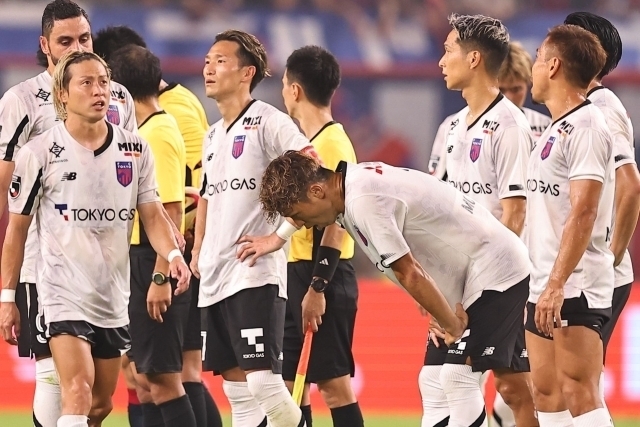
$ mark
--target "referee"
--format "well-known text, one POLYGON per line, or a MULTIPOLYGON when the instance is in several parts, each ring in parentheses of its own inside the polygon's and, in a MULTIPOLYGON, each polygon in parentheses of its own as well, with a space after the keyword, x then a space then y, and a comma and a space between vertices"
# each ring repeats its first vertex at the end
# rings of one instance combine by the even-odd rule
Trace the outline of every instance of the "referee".
MULTIPOLYGON (((325 402, 330 409, 334 427, 356 427, 364 425, 360 408, 351 386, 351 378, 354 374, 354 358, 351 350, 357 308, 358 290, 354 269, 350 261, 354 254, 354 242, 340 226, 332 225, 322 230, 302 228, 292 236, 288 260, 288 296, 285 323, 283 376, 289 389, 292 390, 303 341, 303 325, 310 325, 315 332, 306 379, 309 383, 316 383, 325 402)), ((327 168, 334 170, 340 161, 356 162, 355 152, 351 142, 341 125, 333 120, 330 106, 332 97, 340 82, 340 69, 335 57, 327 51, 317 46, 307 46, 294 51, 287 60, 283 83, 283 99, 289 115, 298 121, 303 132, 309 139, 327 168)), ((309 391, 309 384, 305 384, 301 408, 308 426, 312 425, 309 391)))

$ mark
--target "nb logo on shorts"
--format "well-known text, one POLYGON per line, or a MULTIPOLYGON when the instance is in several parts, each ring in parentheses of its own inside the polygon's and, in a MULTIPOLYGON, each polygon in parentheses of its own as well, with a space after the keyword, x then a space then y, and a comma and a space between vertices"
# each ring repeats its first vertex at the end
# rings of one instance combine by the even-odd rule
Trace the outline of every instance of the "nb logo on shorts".
POLYGON ((528 358, 528 353, 527 349, 523 349, 520 356, 522 358, 528 358))
POLYGON ((249 329, 241 329, 241 337, 247 339, 249 345, 255 346, 255 354, 244 354, 242 358, 249 358, 264 357, 264 343, 257 343, 256 338, 264 336, 263 328, 253 328, 249 329))
POLYGON ((495 348, 496 347, 486 347, 481 356, 488 356, 493 355, 495 348))

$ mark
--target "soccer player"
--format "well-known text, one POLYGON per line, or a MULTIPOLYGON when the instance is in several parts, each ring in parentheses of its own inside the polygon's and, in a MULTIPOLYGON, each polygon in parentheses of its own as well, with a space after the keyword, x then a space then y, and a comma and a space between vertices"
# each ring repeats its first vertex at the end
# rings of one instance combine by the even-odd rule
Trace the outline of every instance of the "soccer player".
MULTIPOLYGON (((270 234, 275 228, 267 223, 257 203, 260 178, 270 161, 288 150, 302 150, 315 153, 308 140, 298 130, 291 118, 274 107, 251 97, 251 92, 268 73, 266 50, 255 36, 241 31, 231 30, 218 34, 206 57, 203 71, 207 96, 215 100, 222 116, 211 128, 204 142, 203 157, 203 181, 196 222, 196 232, 191 268, 201 279, 199 306, 206 308, 208 321, 207 348, 205 356, 205 368, 223 376, 223 389, 231 404, 233 424, 243 426, 268 425, 275 427, 293 427, 306 425, 301 410, 294 402, 282 379, 283 339, 286 302, 286 258, 283 250, 279 250, 255 261, 241 262, 237 257, 240 237, 246 234, 270 234)), ((276 232, 270 235, 268 242, 279 242, 280 249, 296 227, 286 220, 276 232)))
MULTIPOLYGON (((52 86, 52 73, 59 59, 69 51, 92 51, 92 42, 90 24, 86 12, 74 2, 67 0, 56 0, 49 3, 43 11, 40 41, 40 64, 47 68, 43 72, 9 89, 0 100, 0 192, 0 212, 4 212, 9 186, 14 184, 11 177, 15 157, 30 140, 49 129, 59 122, 53 107, 52 86)), ((34 220, 27 240, 23 265, 17 290, 16 301, 20 316, 21 332, 18 337, 18 349, 20 357, 36 357, 36 375, 34 399, 34 419, 45 427, 53 427, 60 412, 60 391, 57 376, 45 334, 44 322, 38 308, 38 295, 36 285, 36 258, 40 252, 34 220)), ((125 88, 112 80, 106 118, 115 125, 135 132, 136 125, 133 101, 125 88)), ((13 303, 5 302, 0 309, 0 316, 6 322, 13 322, 13 303)), ((103 413, 108 412, 107 404, 95 398, 92 417, 103 418, 103 413)), ((72 181, 76 177, 72 172, 65 180, 72 181)))
MULTIPOLYGON (((138 211, 156 251, 163 254, 172 276, 178 280, 175 295, 188 289, 189 271, 158 200, 152 158, 144 141, 133 134, 113 126, 105 120, 109 108, 110 78, 107 64, 94 53, 74 51, 61 58, 54 71, 52 96, 56 113, 63 122, 33 139, 18 153, 9 204, 10 214, 2 261, 4 275, 3 298, 15 293, 29 226, 33 216, 38 215, 37 229, 41 252, 38 287, 52 353, 60 380, 62 408, 56 427, 87 427, 93 398, 107 402, 107 407, 112 408, 111 397, 115 390, 122 355, 129 345, 127 305, 129 297, 128 272, 128 250, 134 213, 138 211)), ((4 340, 16 343, 13 331, 5 324, 2 331, 4 340)), ((102 419, 91 419, 92 425, 100 425, 102 419)))
MULTIPOLYGON (((633 127, 625 108, 617 96, 610 90, 602 85, 602 79, 616 68, 622 54, 622 44, 619 33, 613 24, 603 17, 586 12, 575 12, 566 17, 565 24, 577 25, 592 33, 598 38, 606 53, 606 61, 603 68, 590 84, 587 98, 604 113, 613 141, 613 150, 615 173, 615 202, 611 235, 610 248, 614 256, 615 275, 611 319, 605 323, 602 329, 603 348, 606 362, 606 349, 616 324, 629 297, 634 276, 631 259, 627 249, 637 223, 640 206, 640 179, 634 157, 634 136, 633 127)), ((604 375, 601 374, 599 390, 602 401, 604 404, 604 375)))
POLYGON ((403 288, 438 321, 446 333, 445 343, 450 346, 437 378, 428 378, 432 391, 440 391, 423 397, 431 408, 424 416, 431 420, 422 425, 487 425, 480 385, 480 372, 497 367, 508 367, 511 363, 528 291, 529 262, 524 244, 517 236, 499 223, 486 208, 467 196, 428 174, 375 162, 355 165, 341 162, 335 172, 324 168, 314 159, 301 153, 289 152, 273 161, 266 170, 261 186, 260 201, 269 219, 273 220, 279 213, 307 226, 327 227, 338 220, 378 269, 403 288), (433 419, 438 415, 444 415, 438 420, 433 419))
MULTIPOLYGON (((355 272, 350 260, 354 253, 354 242, 339 225, 335 224, 321 230, 309 229, 296 231, 291 238, 287 271, 287 310, 285 320, 283 377, 292 391, 303 342, 304 326, 309 324, 315 333, 306 378, 309 383, 316 383, 325 402, 330 409, 334 427, 356 427, 364 425, 361 411, 351 385, 351 378, 354 374, 355 366, 351 349, 357 308, 358 290, 355 272)), ((327 167, 335 169, 340 161, 356 162, 356 157, 352 144, 340 123, 334 122, 331 111, 331 100, 340 82, 340 69, 336 59, 329 51, 317 46, 306 46, 295 51, 288 57, 283 78, 283 99, 289 115, 298 121, 303 132, 307 136, 327 167)), ((301 408, 305 416, 308 427, 312 425, 308 383, 304 389, 301 408)))
MULTIPOLYGON (((454 14, 449 19, 452 29, 444 44, 445 52, 439 64, 445 77, 447 88, 451 90, 460 90, 467 104, 452 120, 446 142, 447 147, 446 168, 448 182, 486 208, 511 231, 520 236, 524 226, 526 202, 526 168, 532 141, 529 124, 523 112, 500 92, 497 78, 503 62, 509 53, 509 34, 503 24, 498 20, 480 15, 468 16, 454 14)), ((534 412, 533 401, 527 384, 529 367, 524 343, 524 309, 520 321, 521 329, 516 344, 513 360, 505 366, 491 366, 495 375, 495 387, 509 407, 513 410, 517 425, 537 426, 534 412)), ((437 341, 430 340, 421 379, 430 384, 438 377, 443 360, 447 354, 447 348, 439 348, 437 341)), ((484 407, 484 401, 470 400, 468 405, 481 405, 470 412, 477 413, 484 407)), ((421 382, 423 398, 435 392, 421 382)), ((434 412, 424 407, 425 417, 434 412)))
POLYGON ((610 319, 614 281, 614 257, 609 247, 615 186, 614 159, 612 153, 612 137, 602 111, 584 98, 587 89, 606 63, 606 54, 595 35, 575 25, 561 25, 551 29, 538 50, 532 73, 532 96, 535 101, 547 105, 553 121, 534 146, 528 167, 527 218, 525 241, 529 249, 532 266, 531 289, 527 307, 526 338, 530 361, 534 400, 541 426, 612 426, 611 420, 599 397, 598 384, 603 365, 602 326, 610 319))

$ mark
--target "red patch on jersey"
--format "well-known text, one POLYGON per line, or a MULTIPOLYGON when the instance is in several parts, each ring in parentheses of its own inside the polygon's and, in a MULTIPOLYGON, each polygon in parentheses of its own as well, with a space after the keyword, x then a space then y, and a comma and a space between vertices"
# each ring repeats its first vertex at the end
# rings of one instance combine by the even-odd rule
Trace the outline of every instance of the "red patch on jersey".
POLYGON ((117 179, 120 184, 124 187, 126 187, 131 184, 133 176, 132 162, 116 162, 116 169, 117 179))
POLYGON ((239 158, 242 154, 243 152, 246 135, 242 135, 238 136, 235 136, 234 139, 232 149, 232 155, 235 159, 239 158))
POLYGON ((541 152, 541 159, 543 160, 547 158, 550 154, 553 145, 556 139, 556 137, 551 136, 546 143, 542 151, 541 152))
POLYGON ((480 154, 482 142, 482 138, 473 138, 470 151, 470 158, 472 162, 476 162, 478 159, 480 154))
POLYGON ((118 107, 115 105, 109 105, 108 108, 106 116, 108 122, 109 122, 117 126, 118 125, 120 124, 120 117, 118 107))

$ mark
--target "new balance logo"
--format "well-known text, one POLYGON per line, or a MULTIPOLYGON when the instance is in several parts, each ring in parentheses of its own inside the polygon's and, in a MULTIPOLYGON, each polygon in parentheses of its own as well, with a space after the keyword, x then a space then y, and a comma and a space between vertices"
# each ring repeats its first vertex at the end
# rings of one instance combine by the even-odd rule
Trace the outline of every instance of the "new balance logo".
POLYGON ((528 353, 527 349, 523 349, 520 356, 522 358, 528 358, 528 353))
POLYGON ((330 265, 329 264, 328 261, 326 258, 321 261, 318 263, 326 266, 330 265))
POLYGON ((74 172, 64 172, 61 180, 64 181, 71 181, 76 180, 77 176, 78 175, 74 172))
POLYGON ((496 347, 486 347, 481 356, 488 356, 493 355, 495 348, 496 347))
POLYGON ((279 361, 283 361, 284 360, 283 356, 283 352, 280 352, 278 358, 279 361))
POLYGON ((250 358, 260 358, 264 356, 265 347, 263 343, 257 343, 256 338, 264 336, 263 328, 252 328, 250 329, 241 329, 241 337, 246 338, 249 345, 255 347, 255 353, 243 354, 243 358, 247 359, 250 358))

